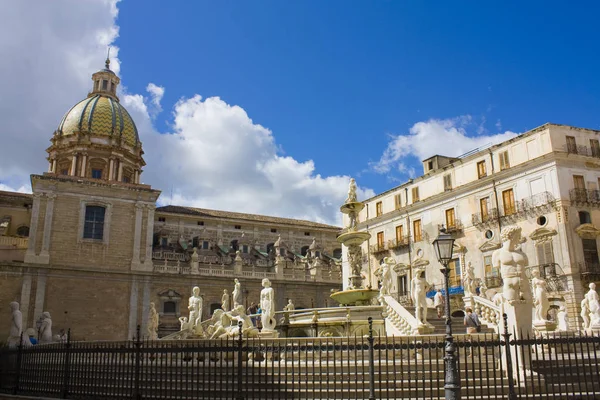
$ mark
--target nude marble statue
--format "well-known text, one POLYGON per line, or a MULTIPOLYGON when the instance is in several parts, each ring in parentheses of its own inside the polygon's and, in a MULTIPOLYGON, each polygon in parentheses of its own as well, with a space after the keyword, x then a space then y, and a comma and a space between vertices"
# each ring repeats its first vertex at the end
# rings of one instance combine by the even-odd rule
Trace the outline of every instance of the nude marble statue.
POLYGON ((499 268, 503 282, 503 289, 502 293, 505 301, 511 304, 519 302, 531 301, 531 292, 525 270, 528 263, 527 257, 517 246, 521 241, 521 229, 518 227, 504 227, 501 232, 502 247, 492 253, 492 262, 493 266, 499 268))

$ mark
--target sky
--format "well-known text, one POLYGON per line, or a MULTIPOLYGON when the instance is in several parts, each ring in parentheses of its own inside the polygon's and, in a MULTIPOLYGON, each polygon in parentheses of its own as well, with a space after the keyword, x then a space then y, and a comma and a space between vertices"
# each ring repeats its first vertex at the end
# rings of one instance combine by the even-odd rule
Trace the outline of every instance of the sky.
POLYGON ((481 146, 500 142, 550 121, 600 130, 599 32, 596 28, 600 4, 590 1, 567 5, 563 2, 435 2, 332 0, 247 1, 71 0, 0 0, 0 110, 2 146, 0 153, 0 190, 30 191, 29 175, 47 170, 45 148, 65 112, 91 90, 91 74, 102 68, 107 49, 111 48, 111 66, 122 79, 119 97, 136 121, 148 163, 141 178, 163 192, 159 202, 308 219, 321 222, 340 223, 339 205, 345 200, 349 177, 356 177, 362 199, 391 188, 423 173, 420 161, 436 153, 455 157, 481 146))

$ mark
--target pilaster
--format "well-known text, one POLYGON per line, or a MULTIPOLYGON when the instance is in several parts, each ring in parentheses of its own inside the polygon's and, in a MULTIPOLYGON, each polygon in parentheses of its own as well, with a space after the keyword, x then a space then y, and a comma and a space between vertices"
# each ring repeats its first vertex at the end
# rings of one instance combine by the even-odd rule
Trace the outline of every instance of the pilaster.
POLYGON ((33 193, 33 202, 31 214, 31 219, 30 232, 28 244, 28 248, 25 255, 24 260, 27 263, 36 263, 36 253, 37 235, 40 205, 41 198, 43 195, 43 193, 33 193))
POLYGON ((84 177, 86 176, 87 158, 87 153, 82 153, 81 170, 79 175, 82 177, 84 177))
POLYGON ((47 196, 46 210, 44 224, 44 228, 42 240, 42 248, 39 257, 38 263, 42 263, 46 264, 49 263, 49 249, 51 240, 52 222, 54 206, 54 201, 56 197, 56 194, 48 193, 47 196))
POLYGON ((154 222, 155 204, 147 204, 147 213, 146 234, 145 253, 144 262, 143 260, 144 269, 148 271, 153 271, 152 253, 154 222))
POLYGON ((24 333, 28 327, 27 324, 28 320, 28 316, 30 304, 32 278, 31 274, 25 273, 23 276, 21 292, 20 303, 20 310, 22 314, 22 329, 24 333))
POLYGON ((38 273, 36 287, 36 292, 34 310, 34 316, 33 321, 35 323, 44 311, 45 296, 47 276, 45 271, 40 270, 38 273))
POLYGON ((135 205, 135 219, 134 236, 133 247, 132 266, 131 264, 132 269, 138 269, 141 267, 140 262, 140 253, 141 239, 142 221, 142 217, 144 206, 142 203, 137 202, 135 205))
POLYGON ((128 335, 128 339, 134 338, 136 334, 138 310, 138 281, 136 277, 132 278, 131 286, 130 301, 129 312, 128 335))

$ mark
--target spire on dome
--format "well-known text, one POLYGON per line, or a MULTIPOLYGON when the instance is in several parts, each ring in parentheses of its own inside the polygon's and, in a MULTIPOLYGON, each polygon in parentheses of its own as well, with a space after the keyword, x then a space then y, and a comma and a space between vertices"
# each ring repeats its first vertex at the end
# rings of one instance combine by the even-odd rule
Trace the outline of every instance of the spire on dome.
POLYGON ((107 57, 105 61, 105 68, 109 70, 110 70, 110 47, 109 45, 107 52, 107 57))

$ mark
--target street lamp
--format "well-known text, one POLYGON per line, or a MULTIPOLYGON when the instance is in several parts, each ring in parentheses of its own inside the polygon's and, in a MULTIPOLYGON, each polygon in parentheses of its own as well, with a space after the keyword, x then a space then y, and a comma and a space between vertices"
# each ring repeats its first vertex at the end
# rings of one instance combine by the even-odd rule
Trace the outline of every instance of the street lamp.
POLYGON ((445 383, 444 387, 445 391, 445 399, 450 400, 460 400, 460 379, 457 367, 456 346, 453 339, 451 323, 451 316, 449 290, 449 270, 448 265, 452 259, 454 240, 450 234, 447 234, 443 225, 439 234, 432 244, 439 262, 444 266, 441 270, 444 276, 445 306, 446 319, 445 322, 446 327, 445 346, 445 383))

